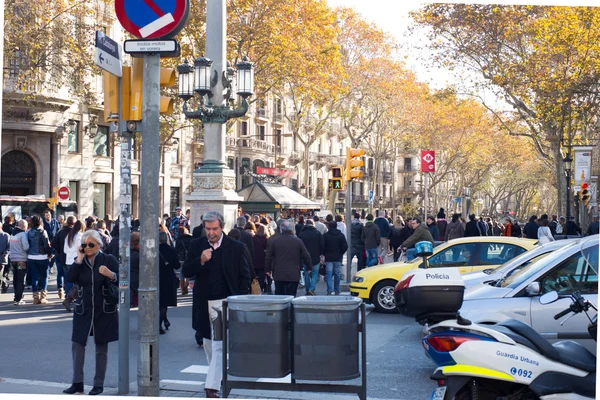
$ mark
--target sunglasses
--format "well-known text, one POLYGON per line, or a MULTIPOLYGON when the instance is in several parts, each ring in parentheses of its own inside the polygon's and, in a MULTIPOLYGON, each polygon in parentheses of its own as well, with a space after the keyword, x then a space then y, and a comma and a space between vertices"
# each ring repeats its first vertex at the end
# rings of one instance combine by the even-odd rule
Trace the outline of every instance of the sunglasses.
POLYGON ((96 244, 92 242, 93 243, 86 244, 88 243, 84 243, 80 246, 85 249, 87 247, 92 248, 96 247, 96 244))

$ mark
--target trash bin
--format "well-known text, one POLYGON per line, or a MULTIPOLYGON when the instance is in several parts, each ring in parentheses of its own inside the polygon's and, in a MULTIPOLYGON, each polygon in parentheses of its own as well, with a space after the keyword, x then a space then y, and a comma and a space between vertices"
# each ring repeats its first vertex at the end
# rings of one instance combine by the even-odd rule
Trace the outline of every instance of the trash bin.
POLYGON ((270 296, 240 295, 228 297, 228 344, 229 364, 228 373, 234 376, 256 378, 279 378, 287 376, 291 371, 290 329, 292 296, 268 295, 270 296))
POLYGON ((292 301, 294 312, 293 328, 294 332, 294 378, 309 380, 349 380, 359 377, 359 314, 358 309, 363 301, 359 298, 348 296, 307 296, 297 298, 292 301))

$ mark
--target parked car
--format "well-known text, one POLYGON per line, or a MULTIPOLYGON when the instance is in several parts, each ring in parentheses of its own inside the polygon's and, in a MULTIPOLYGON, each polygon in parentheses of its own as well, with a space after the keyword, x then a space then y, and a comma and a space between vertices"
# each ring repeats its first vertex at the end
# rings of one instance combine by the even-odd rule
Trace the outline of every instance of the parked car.
POLYGON ((483 270, 462 275, 466 289, 481 283, 493 285, 519 271, 526 266, 541 259, 554 251, 563 247, 576 240, 572 239, 555 241, 542 245, 536 246, 530 250, 510 260, 496 268, 487 268, 483 270))
POLYGON ((550 304, 540 304, 540 296, 549 292, 556 291, 561 295, 579 291, 587 299, 597 304, 598 291, 599 235, 594 235, 577 240, 539 260, 525 267, 516 273, 504 278, 498 285, 480 284, 472 287, 466 291, 460 313, 464 317, 476 323, 496 323, 511 319, 517 319, 529 325, 547 339, 551 341, 566 340, 576 340, 595 354, 597 344, 589 338, 587 327, 589 322, 585 314, 580 314, 555 320, 554 316, 569 306, 570 299, 562 299, 550 304))
MULTIPOLYGON (((492 269, 535 247, 537 240, 508 237, 481 236, 455 239, 434 248, 432 255, 428 257, 428 268, 453 267, 458 268, 462 274, 485 269, 492 269)), ((380 265, 361 270, 354 277, 350 285, 350 291, 352 295, 362 298, 366 303, 375 305, 376 311, 383 313, 397 313, 394 295, 394 288, 396 284, 406 272, 420 267, 424 267, 422 258, 418 258, 408 263, 400 262, 380 265)))

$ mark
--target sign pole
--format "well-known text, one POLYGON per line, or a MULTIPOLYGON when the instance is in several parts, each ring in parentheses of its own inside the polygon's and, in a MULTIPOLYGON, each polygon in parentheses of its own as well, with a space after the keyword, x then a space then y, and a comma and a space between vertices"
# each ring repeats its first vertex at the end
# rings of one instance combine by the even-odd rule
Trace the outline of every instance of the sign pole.
POLYGON ((351 274, 352 272, 352 260, 351 225, 352 217, 351 219, 352 196, 352 179, 346 182, 347 187, 346 200, 346 210, 345 214, 346 228, 346 235, 347 243, 348 247, 346 255, 346 282, 350 283, 352 278, 351 274))
POLYGON ((119 256, 120 260, 119 267, 119 333, 118 394, 125 395, 129 393, 129 332, 130 298, 129 280, 130 272, 130 232, 131 184, 131 134, 126 131, 122 113, 122 78, 118 78, 118 111, 119 115, 118 122, 118 131, 121 135, 120 196, 119 237, 119 256))
POLYGON ((429 202, 428 195, 428 174, 426 171, 424 174, 424 197, 423 214, 423 222, 425 222, 427 218, 428 212, 428 206, 429 202))
POLYGON ((142 128, 143 134, 142 177, 140 184, 140 204, 141 238, 139 304, 139 324, 138 393, 142 396, 159 396, 159 339, 158 335, 159 309, 158 294, 159 272, 158 212, 159 200, 159 167, 160 163, 159 140, 159 94, 160 72, 160 54, 148 54, 144 55, 142 128))

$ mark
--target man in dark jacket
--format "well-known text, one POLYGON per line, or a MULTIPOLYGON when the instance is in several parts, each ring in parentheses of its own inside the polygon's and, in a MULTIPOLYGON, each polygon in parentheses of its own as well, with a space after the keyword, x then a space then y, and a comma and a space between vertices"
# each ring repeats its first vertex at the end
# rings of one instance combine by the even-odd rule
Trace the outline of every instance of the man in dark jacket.
POLYGON ((64 299, 64 270, 63 268, 66 263, 66 255, 64 252, 64 245, 66 237, 71 230, 76 221, 76 217, 72 216, 69 216, 66 221, 66 225, 54 236, 51 245, 55 252, 55 259, 57 270, 57 286, 59 299, 64 299))
POLYGON ((300 277, 301 265, 313 265, 311 257, 302 240, 301 240, 294 235, 294 226, 291 222, 286 220, 280 224, 281 234, 268 244, 265 262, 265 271, 267 275, 272 276, 275 282, 275 295, 296 295, 300 277))
POLYGON ((469 222, 466 224, 464 237, 470 237, 481 236, 481 234, 475 218, 475 214, 471 214, 470 216, 469 214, 469 222))
POLYGON ((480 216, 478 222, 477 220, 477 225, 479 229, 480 233, 480 236, 487 236, 487 225, 484 220, 483 217, 480 216))
POLYGON ((423 241, 430 241, 433 246, 434 241, 433 237, 431 233, 426 224, 422 224, 420 218, 415 218, 410 222, 415 232, 406 240, 400 246, 407 249, 406 254, 409 261, 415 259, 416 251, 415 247, 416 243, 423 241))
POLYGON ((515 219, 512 223, 511 236, 514 237, 522 237, 522 229, 518 221, 515 219))
POLYGON ((323 235, 325 246, 324 256, 325 256, 326 273, 327 293, 329 295, 333 294, 338 295, 340 294, 340 286, 342 262, 343 256, 348 248, 347 242, 342 232, 337 227, 337 222, 330 222, 328 225, 328 232, 323 235), (332 286, 332 273, 334 277, 334 281, 332 286))
POLYGON ((320 256, 324 254, 325 244, 323 236, 316 228, 313 220, 308 219, 305 224, 304 228, 300 233, 299 238, 301 239, 310 255, 311 259, 311 266, 303 264, 305 281, 306 294, 309 295, 314 296, 319 274, 320 262, 320 256))
POLYGON ((552 215, 552 218, 549 223, 549 226, 551 233, 553 236, 557 234, 556 229, 557 231, 558 219, 557 215, 552 215))
POLYGON ((191 242, 183 268, 185 278, 196 277, 193 292, 193 329, 202 332, 204 348, 206 352, 209 365, 205 386, 206 398, 217 398, 222 378, 222 341, 215 340, 213 324, 218 316, 213 307, 221 306, 223 300, 232 295, 248 294, 250 286, 250 274, 243 247, 241 243, 223 234, 224 220, 223 215, 215 211, 209 211, 204 216, 203 220, 206 237, 195 239, 191 242))
POLYGON ((241 216, 237 218, 236 224, 236 228, 240 230, 240 242, 244 243, 247 247, 250 253, 252 259, 254 259, 254 244, 252 239, 252 235, 244 229, 248 221, 245 216, 241 216))
POLYGON ((385 211, 376 218, 374 222, 380 230, 380 243, 378 249, 378 253, 379 261, 382 265, 385 261, 385 258, 389 251, 389 237, 391 230, 389 221, 386 219, 386 215, 385 211))
POLYGON ((359 271, 364 268, 364 256, 363 258, 364 243, 362 237, 363 227, 364 227, 360 219, 360 214, 355 212, 354 217, 351 223, 351 243, 352 247, 350 252, 351 256, 349 261, 350 266, 355 256, 357 259, 357 270, 359 271))
POLYGON ((365 246, 367 255, 366 267, 370 267, 376 265, 378 261, 378 247, 380 244, 381 238, 381 234, 378 226, 373 223, 373 214, 368 214, 366 218, 367 222, 363 228, 362 235, 362 240, 365 246))
POLYGON ((600 229, 600 227, 599 216, 595 216, 593 221, 588 228, 586 232, 586 236, 597 234, 599 233, 600 229))
POLYGON ((575 236, 577 235, 581 235, 581 227, 580 227, 575 223, 574 219, 575 218, 571 216, 567 222, 565 227, 566 235, 571 235, 575 236))
POLYGON ((526 238, 533 239, 538 239, 538 232, 539 226, 537 222, 537 217, 538 216, 534 215, 530 217, 529 221, 525 226, 523 230, 523 232, 526 238))

